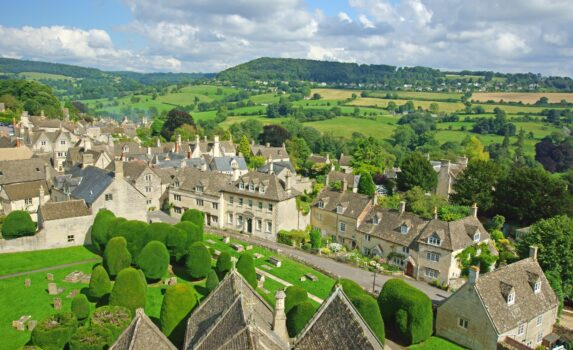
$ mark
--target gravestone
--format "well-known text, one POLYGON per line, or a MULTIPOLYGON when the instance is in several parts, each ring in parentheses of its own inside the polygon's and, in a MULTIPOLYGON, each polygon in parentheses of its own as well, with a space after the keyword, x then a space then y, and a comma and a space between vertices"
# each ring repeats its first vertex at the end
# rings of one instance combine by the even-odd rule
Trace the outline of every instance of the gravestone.
POLYGON ((244 248, 247 250, 252 250, 253 248, 253 246, 252 245, 248 245, 244 248))
POLYGON ((62 306, 62 302, 61 298, 54 298, 53 303, 54 309, 57 310, 61 310, 62 306))
POLYGON ((277 267, 281 267, 282 265, 282 261, 275 257, 270 257, 268 260, 269 263, 277 267))
POLYGON ((300 279, 301 282, 305 282, 307 278, 305 276, 301 276, 300 279))
POLYGON ((48 281, 53 281, 54 279, 54 275, 51 273, 47 273, 47 275, 46 276, 48 281))
POLYGON ((231 244, 231 247, 238 252, 242 252, 244 251, 244 247, 240 244, 235 243, 231 244))
POLYGON ((256 259, 260 259, 264 257, 265 256, 259 253, 255 253, 254 255, 253 253, 253 257, 256 259))
POLYGON ((216 244, 216 242, 211 239, 207 239, 209 240, 206 240, 206 242, 212 245, 216 244))
POLYGON ((307 273, 306 275, 305 273, 305 277, 314 282, 318 281, 318 278, 314 275, 311 273, 307 273))
POLYGON ((28 325, 28 331, 33 331, 37 324, 37 320, 30 320, 27 325, 28 325))
POLYGON ((16 325, 16 330, 20 331, 24 331, 25 329, 25 323, 20 321, 18 321, 16 325))
POLYGON ((25 281, 25 287, 28 288, 31 286, 31 280, 30 278, 26 278, 25 281))
POLYGON ((58 289, 56 283, 51 282, 53 283, 48 283, 48 291, 49 295, 57 295, 58 293, 58 289))
POLYGON ((215 249, 213 252, 214 257, 218 258, 221 254, 221 253, 220 251, 215 249))
POLYGON ((72 290, 69 294, 68 292, 67 298, 73 298, 79 294, 79 290, 77 289, 72 290))
POLYGON ((224 237, 223 239, 223 243, 228 244, 230 241, 230 237, 224 237))

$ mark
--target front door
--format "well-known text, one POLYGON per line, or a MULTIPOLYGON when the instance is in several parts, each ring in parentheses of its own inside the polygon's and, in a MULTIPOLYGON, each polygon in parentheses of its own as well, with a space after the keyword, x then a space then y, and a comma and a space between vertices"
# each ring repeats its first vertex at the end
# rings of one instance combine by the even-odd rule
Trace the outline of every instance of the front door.
POLYGON ((406 269, 405 274, 413 277, 414 271, 414 266, 409 260, 406 265, 406 269))
POLYGON ((250 219, 247 219, 247 231, 248 233, 252 233, 252 223, 253 219, 252 218, 248 218, 250 219))

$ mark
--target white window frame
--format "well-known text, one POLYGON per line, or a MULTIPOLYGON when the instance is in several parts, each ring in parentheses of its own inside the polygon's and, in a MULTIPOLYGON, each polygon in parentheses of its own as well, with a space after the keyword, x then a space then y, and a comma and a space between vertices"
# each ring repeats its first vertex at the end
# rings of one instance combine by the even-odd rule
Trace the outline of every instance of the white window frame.
POLYGON ((402 246, 404 247, 400 248, 402 249, 402 253, 407 254, 409 254, 409 247, 402 246))
POLYGON ((479 230, 478 232, 477 230, 473 237, 473 241, 476 243, 478 243, 480 241, 480 237, 481 237, 479 230))
POLYGON ((459 317, 458 320, 458 326, 463 329, 468 329, 469 324, 469 320, 459 317))
POLYGON ((339 232, 346 232, 346 223, 341 221, 340 223, 339 221, 339 232))
POLYGON ((240 182, 239 185, 239 189, 244 190, 245 186, 244 183, 240 182))
POLYGON ((272 223, 271 221, 267 221, 266 226, 266 232, 268 232, 268 233, 272 232, 272 223))
POLYGON ((371 235, 367 234, 365 234, 365 240, 366 242, 370 242, 371 238, 371 235))
POLYGON ((241 207, 243 206, 243 202, 244 202, 243 198, 239 198, 238 206, 241 207))
POLYGON ((230 204, 234 204, 234 197, 232 196, 229 197, 229 202, 230 204))
POLYGON ((257 231, 261 231, 262 227, 262 220, 260 219, 256 219, 255 221, 256 225, 255 223, 255 228, 257 231))
POLYGON ((541 280, 540 282, 539 280, 535 282, 534 287, 534 293, 536 294, 540 293, 541 289, 541 280))
POLYGON ((538 327, 542 325, 543 317, 543 315, 539 315, 536 320, 536 327, 538 327))
POLYGON ((212 208, 214 209, 218 209, 218 203, 214 202, 212 204, 212 208))
POLYGON ((324 202, 321 200, 320 200, 317 205, 319 209, 324 209, 324 202))
POLYGON ((440 258, 440 254, 435 252, 429 251, 427 251, 426 254, 426 260, 433 262, 439 262, 440 258))
POLYGON ((233 224, 233 215, 232 213, 228 213, 228 219, 227 223, 229 224, 233 224))
POLYGON ((425 275, 428 277, 436 279, 439 277, 439 271, 434 269, 428 268, 426 268, 425 271, 425 275))
POLYGON ((428 237, 428 244, 431 245, 437 246, 441 246, 441 240, 438 236, 434 235, 430 235, 432 236, 428 237))
POLYGON ((337 205, 336 210, 337 214, 342 214, 344 212, 344 208, 340 205, 337 205))
POLYGON ((507 304, 509 305, 513 305, 515 302, 515 292, 510 292, 507 297, 507 304))
POLYGON ((517 335, 519 335, 520 336, 525 334, 525 328, 526 324, 525 323, 521 323, 520 325, 519 323, 517 335))
POLYGON ((203 199, 201 199, 197 198, 196 201, 196 205, 199 206, 204 206, 204 203, 203 199))

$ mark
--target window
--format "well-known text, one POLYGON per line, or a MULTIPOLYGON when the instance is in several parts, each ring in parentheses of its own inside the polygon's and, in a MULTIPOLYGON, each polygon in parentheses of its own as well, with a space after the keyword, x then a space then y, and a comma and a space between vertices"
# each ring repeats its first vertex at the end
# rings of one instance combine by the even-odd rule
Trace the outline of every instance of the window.
POLYGON ((179 207, 175 207, 173 208, 175 213, 177 214, 181 214, 182 213, 182 209, 179 207))
POLYGON ((204 205, 204 201, 201 199, 196 199, 196 202, 197 206, 202 206, 204 205))
POLYGON ((380 220, 378 216, 374 216, 373 219, 373 224, 375 225, 379 224, 380 220))
POLYGON ((520 325, 519 323, 518 330, 517 334, 519 335, 523 335, 525 332, 525 323, 521 323, 520 325))
POLYGON ((215 224, 218 223, 218 217, 216 216, 211 216, 211 224, 215 224))
POLYGON ((107 194, 105 194, 105 201, 112 201, 113 199, 113 194, 109 193, 107 194))
POLYGON ((242 183, 239 183, 239 189, 243 190, 245 187, 244 183, 240 182, 242 183))
POLYGON ((466 319, 460 318, 459 317, 458 322, 459 327, 466 329, 468 328, 469 321, 466 319))
POLYGON ((61 140, 60 143, 61 145, 65 145, 66 143, 66 141, 65 140, 61 140))
POLYGON ((24 199, 25 206, 26 205, 32 205, 33 201, 32 203, 32 198, 28 198, 24 199))
POLYGON ((537 343, 541 343, 543 339, 543 333, 539 332, 541 333, 538 333, 537 338, 537 343))
POLYGON ((257 231, 260 231, 262 227, 262 220, 258 219, 257 218, 255 227, 257 231))
POLYGON ((542 324, 543 316, 544 315, 539 315, 536 320, 536 326, 540 326, 542 324))
POLYGON ((177 201, 181 201, 181 195, 177 194, 174 194, 174 200, 177 201))
POLYGON ((440 254, 433 252, 427 252, 426 257, 428 261, 437 262, 439 262, 440 258, 440 254))
POLYGON ((195 188, 196 192, 201 193, 203 192, 203 186, 196 186, 195 188))
POLYGON ((400 231, 402 234, 406 234, 408 233, 410 228, 407 225, 403 224, 400 227, 400 231))
POLYGON ((249 184, 249 191, 254 191, 254 185, 253 184, 249 184))
POLYGON ((145 181, 151 181, 151 174, 146 174, 145 177, 145 181))
POLYGON ((270 222, 267 222, 266 229, 267 232, 272 232, 272 222, 268 221, 270 222))
POLYGON ((259 188, 259 192, 261 193, 265 193, 265 187, 262 185, 260 185, 259 188))
POLYGON ((181 187, 180 186, 180 183, 177 179, 174 183, 174 187, 177 188, 181 187))
POLYGON ((337 206, 336 210, 337 214, 342 214, 344 212, 344 208, 340 205, 337 205, 337 206))
POLYGON ((253 201, 249 199, 248 202, 249 209, 250 207, 251 209, 253 205, 253 201))
POLYGON ((368 242, 371 240, 371 236, 368 234, 366 234, 365 237, 365 241, 368 242))
POLYGON ((212 204, 212 208, 214 209, 218 209, 218 203, 213 202, 212 204))
POLYGON ((541 288, 541 281, 536 281, 534 285, 534 293, 536 294, 540 292, 541 288))
POLYGON ((402 253, 407 254, 409 254, 409 247, 402 247, 402 253))
POLYGON ((322 200, 318 202, 318 208, 323 209, 324 207, 324 203, 322 200))
POLYGON ((151 199, 147 199, 146 201, 147 205, 148 205, 152 204, 152 200, 151 199))
POLYGON ((75 242, 75 236, 73 235, 68 235, 67 238, 67 242, 75 242))
POLYGON ((150 187, 145 187, 145 192, 147 193, 151 193, 152 192, 152 188, 150 187))
POLYGON ((229 202, 230 204, 234 204, 234 197, 232 196, 229 197, 229 202))
POLYGON ((241 206, 243 205, 243 198, 239 198, 239 200, 238 205, 241 206))
POLYGON ((274 204, 270 203, 268 205, 268 211, 271 212, 273 211, 273 205, 274 204))
POLYGON ((514 293, 513 291, 509 293, 507 297, 507 304, 509 305, 513 305, 515 301, 515 291, 514 293))
POLYGON ((480 241, 480 232, 478 231, 477 230, 473 237, 473 241, 477 243, 478 242, 480 241))
POLYGON ((342 222, 339 222, 339 231, 341 232, 345 232, 346 230, 346 223, 342 222))
POLYGON ((232 213, 228 213, 228 223, 231 224, 233 223, 233 215, 232 213))
POLYGON ((437 279, 439 274, 439 271, 434 269, 428 268, 426 268, 425 273, 426 276, 435 279, 437 279))
POLYGON ((42 139, 41 144, 42 146, 46 146, 47 145, 47 141, 43 140, 42 139))
POLYGON ((393 257, 392 259, 392 263, 395 265, 399 266, 403 266, 404 263, 403 259, 402 259, 398 257, 393 257))
POLYGON ((441 245, 441 241, 439 237, 437 235, 433 235, 428 238, 428 244, 432 245, 439 246, 441 245))
POLYGON ((261 210, 263 209, 263 202, 258 202, 258 209, 261 210))
POLYGON ((237 218, 237 224, 238 226, 242 226, 243 224, 243 218, 240 214, 237 218))

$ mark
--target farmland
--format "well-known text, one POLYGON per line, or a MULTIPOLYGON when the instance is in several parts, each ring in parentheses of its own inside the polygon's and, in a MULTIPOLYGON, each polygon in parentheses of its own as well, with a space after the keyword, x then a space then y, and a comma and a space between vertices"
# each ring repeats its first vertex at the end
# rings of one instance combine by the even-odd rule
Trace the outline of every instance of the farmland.
POLYGON ((481 102, 492 101, 498 102, 502 100, 506 102, 521 102, 525 104, 533 104, 538 101, 542 97, 547 97, 550 103, 558 103, 564 100, 568 102, 573 102, 573 93, 549 93, 545 92, 539 93, 530 93, 508 92, 481 92, 472 94, 472 100, 481 102))

